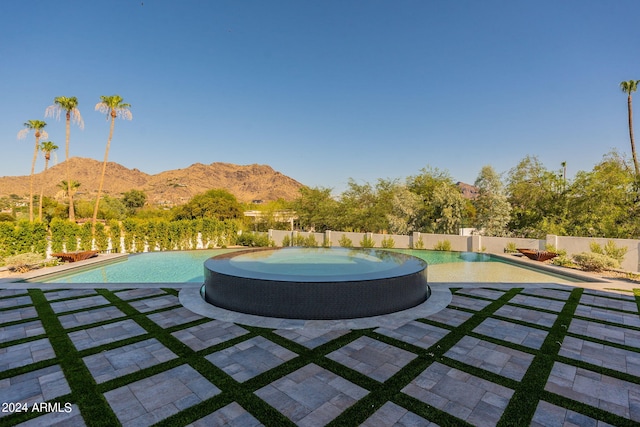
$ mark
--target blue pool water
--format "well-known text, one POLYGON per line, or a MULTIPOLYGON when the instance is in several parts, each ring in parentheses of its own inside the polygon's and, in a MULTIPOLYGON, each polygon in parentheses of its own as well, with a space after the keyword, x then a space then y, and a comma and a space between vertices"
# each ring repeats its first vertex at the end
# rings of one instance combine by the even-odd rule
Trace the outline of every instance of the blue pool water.
MULTIPOLYGON (((204 262, 211 257, 233 251, 235 249, 213 249, 211 250, 156 252, 130 255, 126 261, 101 265, 67 274, 35 279, 37 282, 60 283, 183 283, 187 282, 204 283, 204 262)), ((425 260, 428 264, 428 282, 493 282, 516 283, 570 283, 574 280, 511 264, 485 254, 466 252, 453 252, 418 250, 393 250, 391 251, 409 254, 425 260)))

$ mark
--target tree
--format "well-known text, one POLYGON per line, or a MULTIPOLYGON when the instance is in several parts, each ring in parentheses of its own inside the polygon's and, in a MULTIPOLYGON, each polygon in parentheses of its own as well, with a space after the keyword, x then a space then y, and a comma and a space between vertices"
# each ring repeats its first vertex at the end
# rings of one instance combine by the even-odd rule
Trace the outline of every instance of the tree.
POLYGON ((386 214, 391 212, 391 201, 381 197, 381 193, 387 191, 390 184, 388 181, 380 180, 375 188, 370 184, 366 183, 361 185, 350 179, 348 183, 348 189, 341 196, 338 211, 338 216, 343 230, 349 229, 364 232, 381 232, 389 228, 386 214))
POLYGON ((433 233, 456 234, 462 223, 462 216, 466 208, 466 202, 460 190, 453 181, 448 172, 435 168, 426 167, 421 170, 421 174, 407 178, 407 188, 419 196, 422 204, 416 223, 419 231, 433 233))
POLYGON ((387 214, 387 219, 389 226, 389 233, 394 234, 408 234, 414 231, 417 227, 418 216, 422 205, 422 199, 418 195, 411 191, 404 185, 397 184, 393 189, 389 198, 392 207, 391 212, 387 214))
POLYGON ((319 232, 334 229, 337 224, 336 220, 336 216, 338 209, 338 205, 331 195, 332 188, 312 187, 301 187, 299 190, 300 196, 292 202, 293 208, 296 213, 300 227, 306 230, 314 230, 319 232))
POLYGON ((147 195, 143 191, 134 189, 127 192, 123 193, 122 201, 129 214, 129 215, 133 215, 136 211, 142 208, 145 204, 147 199, 147 195))
POLYGON ((635 175, 636 179, 640 179, 640 169, 638 161, 635 147, 633 131, 632 110, 632 96, 631 94, 637 90, 638 83, 640 83, 640 80, 631 80, 627 81, 620 82, 620 87, 622 91, 628 95, 628 123, 630 140, 632 156, 635 170, 635 175))
POLYGON ((127 120, 132 120, 132 115, 129 110, 130 104, 123 102, 123 98, 118 95, 114 95, 112 96, 101 96, 101 102, 95 105, 95 110, 107 114, 107 119, 111 119, 110 128, 102 169, 98 192, 92 219, 92 233, 95 233, 95 225, 97 221, 98 210, 103 187, 110 146, 112 140, 115 121, 117 117, 127 120))
POLYGON ((566 218, 566 192, 562 190, 565 186, 560 173, 547 170, 537 157, 527 156, 509 171, 506 188, 509 202, 512 208, 511 218, 509 229, 519 237, 543 238, 547 233, 556 234, 564 234, 564 226, 566 218))
POLYGON ((478 189, 478 195, 474 202, 476 209, 476 227, 481 231, 483 235, 492 236, 504 236, 507 232, 507 228, 510 218, 511 207, 509 203, 499 176, 491 166, 484 166, 481 170, 474 184, 478 189))
POLYGON ((73 200, 72 181, 70 175, 69 152, 70 129, 70 125, 72 122, 76 124, 82 129, 84 128, 84 123, 79 110, 77 109, 78 101, 76 97, 56 97, 54 100, 54 104, 48 107, 45 111, 45 117, 55 117, 59 120, 61 112, 65 110, 66 124, 66 138, 65 157, 67 177, 66 181, 68 186, 67 192, 69 199, 69 220, 75 223, 75 216, 73 200))
POLYGON ((606 155, 600 163, 590 172, 579 171, 569 191, 568 203, 571 214, 567 227, 570 235, 581 236, 621 238, 636 238, 639 230, 638 217, 639 206, 634 189, 634 177, 631 169, 617 152, 613 152, 606 155))
POLYGON ((174 215, 175 219, 194 219, 215 218, 220 220, 231 219, 235 219, 243 217, 243 211, 240 204, 234 195, 223 189, 213 189, 201 194, 194 196, 189 202, 184 205, 177 207, 174 215))
POLYGON ((24 123, 25 128, 18 133, 18 139, 24 139, 29 132, 29 131, 34 130, 35 138, 35 145, 30 174, 30 188, 29 221, 33 222, 34 218, 33 209, 33 184, 35 168, 39 146, 40 137, 47 138, 48 134, 43 130, 46 125, 46 122, 38 120, 30 120, 24 123))
MULTIPOLYGON (((41 143, 39 147, 40 151, 44 153, 45 163, 44 171, 46 172, 48 170, 48 166, 51 156, 51 152, 56 150, 59 148, 56 144, 51 141, 46 141, 41 143)), ((44 187, 45 186, 41 185, 41 189, 39 201, 39 220, 42 221, 43 205, 44 187)))

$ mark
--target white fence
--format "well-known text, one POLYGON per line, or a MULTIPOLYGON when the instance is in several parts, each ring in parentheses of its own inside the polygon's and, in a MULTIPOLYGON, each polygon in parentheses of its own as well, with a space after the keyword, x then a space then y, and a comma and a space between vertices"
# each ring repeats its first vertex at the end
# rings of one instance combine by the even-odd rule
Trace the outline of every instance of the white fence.
POLYGON ((383 247, 383 240, 392 239, 394 248, 417 248, 432 249, 436 246, 448 241, 453 251, 485 252, 499 254, 504 253, 508 246, 540 250, 544 250, 548 244, 559 250, 565 250, 569 256, 582 252, 590 252, 590 246, 594 241, 603 247, 608 241, 613 241, 617 247, 625 247, 627 251, 621 266, 624 270, 633 271, 640 271, 640 240, 630 239, 618 239, 596 238, 547 235, 545 240, 521 238, 495 237, 489 237, 476 235, 470 236, 464 236, 440 234, 431 234, 415 232, 411 235, 397 235, 332 231, 327 231, 323 233, 316 233, 296 231, 269 230, 268 234, 270 239, 274 241, 277 246, 282 246, 283 241, 293 242, 301 238, 308 238, 311 234, 319 246, 340 246, 340 240, 349 239, 353 247, 361 247, 365 241, 365 237, 373 241, 375 247, 383 247))

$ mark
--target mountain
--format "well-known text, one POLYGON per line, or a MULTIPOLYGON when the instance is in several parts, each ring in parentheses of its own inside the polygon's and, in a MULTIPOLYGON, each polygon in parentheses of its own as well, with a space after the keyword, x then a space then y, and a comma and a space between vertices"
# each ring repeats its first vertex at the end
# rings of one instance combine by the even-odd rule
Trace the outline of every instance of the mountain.
MULTIPOLYGON (((271 201, 280 198, 291 200, 297 197, 302 184, 266 165, 238 165, 216 162, 208 165, 197 163, 183 169, 169 170, 152 176, 137 169, 129 169, 117 163, 107 162, 103 194, 115 197, 133 189, 141 190, 146 193, 151 204, 173 205, 185 203, 195 195, 211 189, 224 189, 234 194, 239 201, 248 202, 255 200, 271 201)), ((96 198, 99 185, 102 162, 87 158, 72 157, 69 161, 71 179, 77 181, 81 184, 75 196, 78 199, 96 198)), ((45 196, 62 198, 64 193, 58 186, 62 180, 66 180, 66 163, 63 162, 35 175, 34 180, 34 193, 38 195, 42 184, 45 196)), ((29 197, 29 176, 0 176, 0 198, 12 194, 29 197)))

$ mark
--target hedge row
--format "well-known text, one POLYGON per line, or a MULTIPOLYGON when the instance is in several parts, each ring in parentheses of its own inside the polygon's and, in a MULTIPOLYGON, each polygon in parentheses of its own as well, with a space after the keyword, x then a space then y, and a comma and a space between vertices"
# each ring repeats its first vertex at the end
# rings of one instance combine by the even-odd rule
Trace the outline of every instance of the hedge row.
POLYGON ((80 225, 54 217, 48 230, 43 223, 23 221, 17 223, 9 222, 0 222, 0 257, 5 258, 14 255, 31 252, 45 254, 50 243, 51 252, 69 252, 79 250, 93 250, 119 252, 136 252, 162 250, 182 250, 211 247, 222 247, 235 244, 237 236, 238 227, 235 221, 222 221, 211 219, 169 221, 157 219, 148 220, 128 219, 122 222, 111 220, 106 227, 100 223, 96 224, 96 232, 93 236, 91 222, 80 225))

